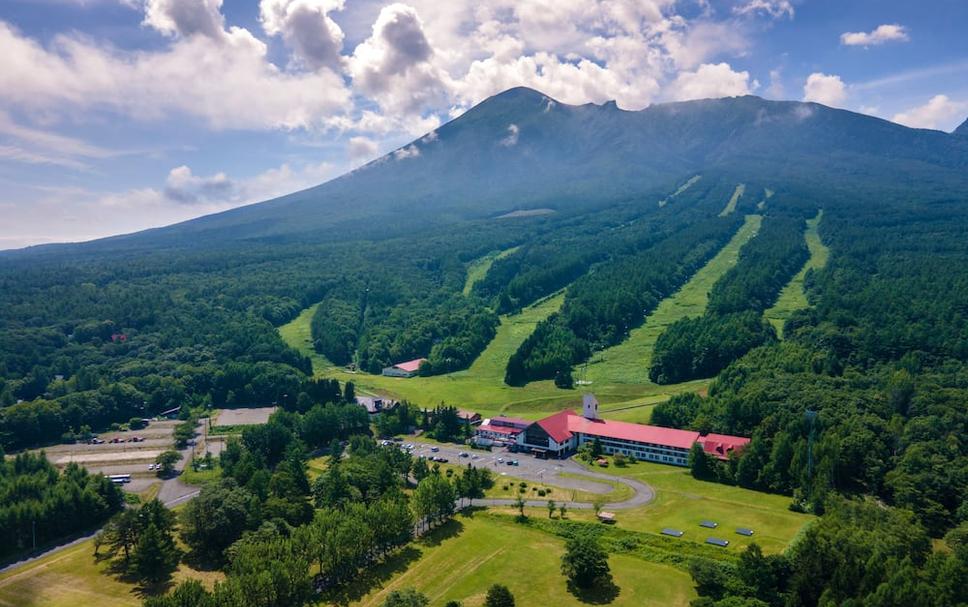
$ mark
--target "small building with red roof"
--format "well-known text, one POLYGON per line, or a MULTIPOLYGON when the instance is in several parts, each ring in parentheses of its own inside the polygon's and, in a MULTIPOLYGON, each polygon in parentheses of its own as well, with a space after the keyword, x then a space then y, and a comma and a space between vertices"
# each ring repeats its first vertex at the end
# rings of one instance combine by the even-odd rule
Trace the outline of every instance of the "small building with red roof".
POLYGON ((399 377, 408 378, 416 376, 419 373, 420 365, 427 360, 424 358, 419 358, 410 361, 402 362, 386 368, 382 369, 382 375, 392 377, 399 377))
POLYGON ((524 431, 533 422, 529 420, 499 416, 486 419, 475 429, 474 442, 482 446, 499 445, 512 445, 516 443, 518 435, 524 431))
POLYGON ((696 443, 700 444, 706 453, 723 460, 728 459, 731 453, 737 453, 749 443, 749 438, 717 434, 703 435, 695 431, 677 429, 602 419, 598 417, 598 402, 593 395, 586 395, 583 399, 583 414, 579 415, 571 410, 565 410, 532 423, 516 435, 516 447, 542 456, 561 457, 567 456, 584 443, 596 441, 600 444, 603 452, 612 455, 619 454, 636 459, 683 466, 687 466, 689 452, 696 443))

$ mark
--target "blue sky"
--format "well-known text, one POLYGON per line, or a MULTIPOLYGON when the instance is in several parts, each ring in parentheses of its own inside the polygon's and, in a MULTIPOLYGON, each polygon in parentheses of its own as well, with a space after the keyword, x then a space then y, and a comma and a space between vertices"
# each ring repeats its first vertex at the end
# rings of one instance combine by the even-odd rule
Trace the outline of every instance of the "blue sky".
POLYGON ((961 0, 705 0, 405 0, 398 3, 354 0, 1 0, 0 13, 0 249, 54 241, 76 241, 157 226, 261 200, 320 183, 430 131, 490 95, 515 85, 532 86, 568 104, 615 100, 625 109, 638 109, 657 102, 752 93, 769 98, 811 100, 923 128, 951 130, 968 116, 968 3, 961 0))

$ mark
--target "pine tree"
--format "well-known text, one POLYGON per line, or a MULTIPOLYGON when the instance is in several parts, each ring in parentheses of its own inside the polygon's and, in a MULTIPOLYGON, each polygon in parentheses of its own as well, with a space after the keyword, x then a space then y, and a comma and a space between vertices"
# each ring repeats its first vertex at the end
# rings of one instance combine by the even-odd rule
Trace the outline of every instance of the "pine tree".
POLYGON ((148 582, 155 583, 169 579, 171 575, 177 567, 180 556, 178 551, 170 534, 161 531, 152 523, 145 528, 135 549, 132 560, 135 573, 139 578, 148 582))
POLYGON ((515 600, 513 595, 507 587, 499 584, 494 584, 489 589, 486 595, 485 603, 485 607, 515 607, 515 600))

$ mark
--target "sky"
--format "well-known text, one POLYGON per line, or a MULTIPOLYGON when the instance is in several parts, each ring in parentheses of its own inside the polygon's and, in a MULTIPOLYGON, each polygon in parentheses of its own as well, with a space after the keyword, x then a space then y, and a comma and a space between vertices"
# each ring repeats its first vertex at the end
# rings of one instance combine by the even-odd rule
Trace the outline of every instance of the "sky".
POLYGON ((518 85, 530 86, 568 104, 615 102, 630 111, 667 101, 752 94, 774 99, 806 100, 873 115, 913 127, 951 131, 968 116, 968 3, 963 0, 405 0, 398 2, 365 0, 0 0, 0 250, 50 242, 74 242, 168 224, 266 199, 321 183, 422 136, 493 94, 518 85))

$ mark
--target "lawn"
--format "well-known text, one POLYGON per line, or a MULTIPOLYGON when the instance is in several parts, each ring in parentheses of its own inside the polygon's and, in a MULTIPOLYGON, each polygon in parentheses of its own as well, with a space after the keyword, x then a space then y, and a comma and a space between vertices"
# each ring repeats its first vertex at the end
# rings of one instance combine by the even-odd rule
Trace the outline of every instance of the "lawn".
MULTIPOLYGON (((563 607, 585 605, 569 592, 559 569, 564 543, 556 537, 481 514, 462 515, 424 540, 418 541, 372 573, 362 576, 350 595, 350 605, 361 607, 378 607, 391 590, 413 587, 427 595, 435 607, 453 599, 461 601, 465 607, 481 607, 487 589, 494 583, 506 584, 515 596, 517 604, 525 606, 552 605, 563 607)), ((685 572, 669 566, 651 563, 631 556, 612 555, 610 565, 619 593, 609 604, 616 607, 685 606, 696 596, 690 576, 685 572)))
POLYGON ((475 284, 485 277, 491 266, 497 260, 506 257, 517 251, 521 247, 515 247, 499 252, 495 251, 473 261, 468 266, 463 293, 465 296, 470 295, 472 289, 475 284))
POLYGON ((719 215, 721 217, 727 216, 735 212, 738 201, 743 195, 745 191, 745 184, 739 184, 735 189, 726 206, 719 215))
MULTIPOLYGON (((667 526, 686 531, 684 539, 702 542, 709 536, 716 536, 731 541, 728 550, 739 550, 755 540, 766 552, 778 552, 783 550, 807 522, 813 520, 813 516, 792 512, 788 508, 791 499, 786 496, 769 494, 717 483, 700 481, 693 478, 687 468, 638 461, 624 468, 611 465, 608 469, 609 474, 637 479, 650 485, 656 490, 656 500, 642 508, 618 511, 618 526, 636 531, 658 533, 667 526), (720 526, 715 530, 698 527, 699 521, 705 519, 716 521, 720 526), (748 538, 734 533, 737 526, 754 529, 754 537, 748 538)), ((591 518, 592 514, 573 510, 569 516, 574 519, 591 518)))
POLYGON ((311 335, 311 324, 313 316, 320 304, 318 303, 305 309, 294 319, 288 323, 279 327, 278 330, 281 337, 288 345, 310 359, 314 370, 318 371, 333 366, 331 362, 313 348, 313 343, 311 335))
MULTIPOLYGON (((576 367, 574 374, 578 380, 590 382, 591 389, 597 391, 597 386, 613 384, 649 384, 648 371, 655 343, 659 336, 670 324, 685 317, 700 316, 704 313, 708 300, 708 294, 713 284, 737 262, 740 248, 758 233, 761 222, 761 215, 748 215, 743 225, 723 249, 691 278, 683 287, 670 297, 664 299, 640 327, 632 330, 628 338, 622 343, 594 354, 588 364, 576 367)), ((693 391, 699 390, 709 382, 702 380, 681 385, 693 391)))
POLYGON ((807 308, 808 304, 804 290, 804 281, 808 270, 812 269, 816 270, 825 267, 829 257, 829 249, 820 240, 818 229, 822 216, 822 210, 817 216, 808 221, 804 236, 810 255, 803 267, 782 290, 774 306, 764 313, 765 318, 775 327, 778 335, 782 337, 783 325, 796 310, 807 308))
MULTIPOLYGON (((12 571, 0 574, 0 607, 74 607, 84 605, 103 607, 136 607, 141 605, 143 596, 136 585, 123 581, 109 572, 110 562, 105 559, 98 562, 93 556, 93 540, 87 540, 12 571)), ((210 586, 222 576, 216 572, 201 572, 190 569, 183 564, 173 577, 174 584, 189 577, 201 580, 210 586)))

